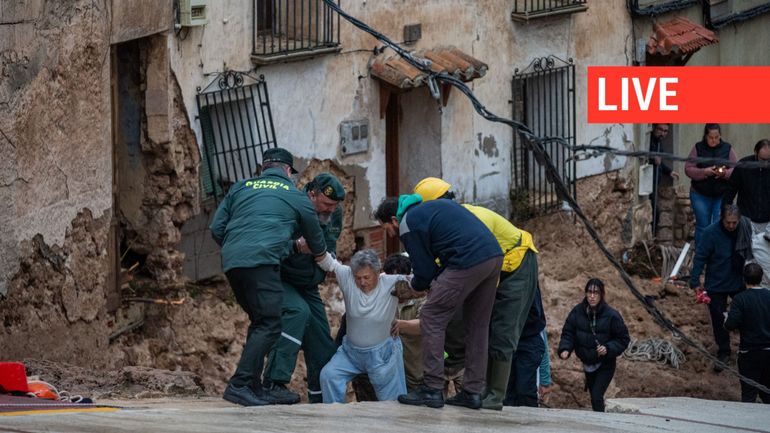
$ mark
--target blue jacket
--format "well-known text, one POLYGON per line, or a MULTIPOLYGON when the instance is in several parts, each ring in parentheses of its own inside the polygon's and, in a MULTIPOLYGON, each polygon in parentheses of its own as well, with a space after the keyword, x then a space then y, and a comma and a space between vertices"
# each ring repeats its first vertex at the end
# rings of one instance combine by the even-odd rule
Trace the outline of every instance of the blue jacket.
POLYGON ((734 293, 743 289, 742 266, 743 259, 734 252, 738 229, 732 237, 723 227, 720 220, 705 229, 696 248, 690 280, 690 287, 697 288, 705 265, 705 276, 704 287, 707 292, 720 293, 734 293))
POLYGON ((427 290, 432 282, 444 268, 455 269, 467 269, 495 257, 501 257, 503 253, 496 239, 483 223, 469 211, 460 205, 450 200, 435 200, 413 205, 407 209, 399 224, 400 238, 403 243, 412 263, 414 276, 412 283, 414 290, 427 290))

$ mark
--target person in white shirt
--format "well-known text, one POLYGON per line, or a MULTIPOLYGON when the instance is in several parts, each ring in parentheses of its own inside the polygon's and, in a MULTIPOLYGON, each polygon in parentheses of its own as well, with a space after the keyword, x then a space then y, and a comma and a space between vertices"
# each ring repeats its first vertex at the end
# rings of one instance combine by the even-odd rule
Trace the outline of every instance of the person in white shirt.
POLYGON ((324 403, 345 403, 347 384, 357 375, 363 373, 367 374, 379 401, 396 400, 399 395, 406 393, 405 377, 403 359, 403 348, 399 337, 390 336, 391 325, 394 321, 399 299, 391 294, 396 282, 408 280, 407 275, 382 275, 380 260, 373 250, 367 249, 355 253, 351 260, 351 266, 344 265, 329 256, 319 263, 320 267, 328 272, 334 272, 344 299, 347 318, 347 332, 340 347, 332 358, 321 371, 320 380, 324 403))

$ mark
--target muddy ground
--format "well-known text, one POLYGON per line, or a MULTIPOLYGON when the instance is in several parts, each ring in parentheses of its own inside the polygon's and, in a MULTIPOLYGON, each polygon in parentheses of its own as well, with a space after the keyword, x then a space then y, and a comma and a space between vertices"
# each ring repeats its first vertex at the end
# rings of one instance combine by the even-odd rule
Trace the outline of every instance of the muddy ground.
MULTIPOLYGON (((46 361, 26 359, 29 372, 70 392, 100 398, 136 398, 178 395, 219 395, 236 365, 247 326, 247 318, 237 305, 225 281, 214 279, 201 284, 189 284, 165 295, 163 299, 176 301, 172 304, 137 302, 144 309, 144 321, 136 329, 115 337, 106 349, 94 345, 94 351, 107 351, 110 359, 107 366, 94 371, 85 361, 81 364, 56 362, 54 353, 46 361)), ((675 343, 687 358, 680 369, 652 362, 636 362, 621 358, 607 397, 637 397, 686 396, 711 399, 738 400, 739 386, 737 379, 727 373, 715 374, 705 358, 675 339, 652 320, 624 285, 618 274, 600 253, 580 223, 569 213, 562 212, 532 219, 520 225, 533 233, 539 252, 541 286, 548 322, 549 350, 551 354, 554 386, 548 400, 549 407, 590 407, 589 397, 583 389, 583 375, 580 364, 574 357, 566 361, 555 358, 555 351, 563 322, 570 309, 582 299, 582 288, 589 277, 603 278, 607 286, 607 301, 624 316, 633 339, 663 338, 675 343)), ((578 188, 579 201, 613 252, 623 253, 627 230, 627 212, 633 191, 614 173, 581 181, 578 188)), ((714 347, 706 306, 694 304, 690 290, 669 287, 666 298, 656 300, 657 305, 690 336, 713 351, 714 347)), ((343 304, 334 282, 330 280, 323 287, 332 330, 336 332, 343 304)), ((290 387, 304 396, 305 384, 304 363, 301 356, 290 387)), ((660 283, 634 276, 634 281, 645 294, 656 296, 661 292, 660 283)))

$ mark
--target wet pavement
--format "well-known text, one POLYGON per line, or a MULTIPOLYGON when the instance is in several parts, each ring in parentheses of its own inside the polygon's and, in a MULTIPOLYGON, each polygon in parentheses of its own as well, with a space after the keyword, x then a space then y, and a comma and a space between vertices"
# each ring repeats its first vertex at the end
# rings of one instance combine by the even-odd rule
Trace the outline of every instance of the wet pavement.
POLYGON ((474 410, 446 406, 440 409, 407 406, 392 402, 315 405, 274 406, 247 408, 232 405, 220 399, 207 398, 203 399, 163 399, 120 401, 100 401, 100 403, 121 406, 122 410, 104 413, 82 413, 40 414, 0 417, 0 432, 177 432, 181 433, 214 432, 284 432, 345 433, 364 432, 415 433, 505 432, 695 432, 700 433, 723 432, 770 432, 770 408, 764 405, 702 400, 686 398, 624 399, 608 400, 608 409, 625 413, 597 413, 581 410, 521 408, 506 408, 502 411, 474 410))

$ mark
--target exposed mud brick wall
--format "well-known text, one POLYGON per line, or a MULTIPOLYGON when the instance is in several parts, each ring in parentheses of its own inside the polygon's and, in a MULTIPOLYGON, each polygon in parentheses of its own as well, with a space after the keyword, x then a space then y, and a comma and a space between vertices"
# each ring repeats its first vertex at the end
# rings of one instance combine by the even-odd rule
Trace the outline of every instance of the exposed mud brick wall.
POLYGON ((198 169, 200 156, 196 140, 188 122, 188 118, 179 86, 168 65, 165 36, 153 37, 146 53, 147 68, 145 73, 146 93, 141 150, 145 176, 141 208, 135 221, 124 219, 125 235, 124 243, 133 251, 146 256, 145 269, 162 287, 179 283, 182 272, 184 255, 176 249, 181 239, 181 225, 199 211, 199 188, 198 169))
POLYGON ((107 242, 110 214, 94 219, 90 211, 85 210, 78 214, 67 232, 65 240, 61 246, 47 244, 40 234, 22 245, 23 257, 19 271, 10 283, 8 296, 0 302, 0 317, 3 325, 0 329, 0 344, 3 359, 9 360, 26 358, 53 359, 82 366, 99 367, 110 366, 121 359, 108 345, 109 326, 105 306, 104 280, 108 270, 107 242))
POLYGON ((675 202, 672 210, 674 222, 674 239, 678 245, 691 240, 692 240, 694 236, 695 220, 688 192, 678 192, 674 198, 675 202))
POLYGON ((108 238, 112 196, 110 105, 109 11, 105 3, 86 0, 67 0, 48 2, 32 0, 27 2, 4 2, 0 10, 0 173, 0 249, 0 293, 7 291, 6 297, 0 297, 0 346, 4 360, 31 357, 63 360, 92 367, 109 365, 117 360, 108 349, 104 286, 108 271, 108 238))

